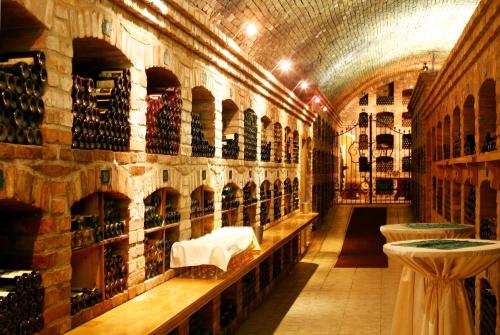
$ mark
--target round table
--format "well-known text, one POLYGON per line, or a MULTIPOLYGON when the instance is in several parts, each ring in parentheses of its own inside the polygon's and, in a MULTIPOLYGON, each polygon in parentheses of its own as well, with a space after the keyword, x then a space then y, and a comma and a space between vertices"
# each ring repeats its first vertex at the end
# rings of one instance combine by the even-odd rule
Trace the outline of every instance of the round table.
MULTIPOLYGON (((463 284, 463 280, 480 273, 500 259, 500 241, 465 239, 443 239, 441 240, 415 240, 385 244, 383 248, 385 253, 390 257, 399 261, 417 273, 425 277, 425 292, 423 302, 424 307, 419 320, 414 320, 419 326, 404 334, 433 335, 474 335, 473 319, 467 296, 463 284)), ((401 307, 396 305, 396 310, 401 307)), ((407 320, 399 320, 400 323, 407 320)))
MULTIPOLYGON (((415 334, 419 334, 420 321, 424 308, 423 302, 424 300, 425 278, 417 273, 407 266, 403 266, 393 317, 391 332, 393 335, 406 334, 410 335, 415 334)), ((380 227, 380 231, 386 238, 388 242, 393 242, 420 239, 461 238, 473 237, 475 229, 474 225, 454 224, 420 223, 410 223, 408 224, 399 224, 385 225, 380 227)))

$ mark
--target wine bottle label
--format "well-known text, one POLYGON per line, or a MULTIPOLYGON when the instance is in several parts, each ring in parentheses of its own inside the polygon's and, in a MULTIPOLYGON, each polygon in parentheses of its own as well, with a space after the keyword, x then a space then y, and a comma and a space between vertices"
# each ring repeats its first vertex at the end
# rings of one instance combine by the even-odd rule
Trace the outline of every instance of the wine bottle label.
POLYGON ((122 70, 108 70, 106 71, 101 71, 98 76, 100 78, 115 78, 120 77, 122 76, 124 71, 122 70))
POLYGON ((10 279, 20 276, 24 275, 22 274, 30 275, 32 271, 30 270, 0 270, 0 278, 12 278, 10 279))
POLYGON ((110 89, 115 88, 116 82, 114 79, 107 79, 105 80, 97 80, 95 83, 95 88, 97 89, 104 88, 108 88, 110 89))

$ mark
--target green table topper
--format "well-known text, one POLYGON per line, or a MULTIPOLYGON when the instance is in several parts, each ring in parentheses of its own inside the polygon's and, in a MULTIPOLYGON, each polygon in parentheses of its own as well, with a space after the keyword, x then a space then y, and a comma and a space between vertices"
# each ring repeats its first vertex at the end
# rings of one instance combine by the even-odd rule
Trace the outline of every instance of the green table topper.
POLYGON ((445 250, 449 250, 466 248, 471 247, 481 246, 493 244, 493 243, 477 241, 459 240, 422 240, 424 241, 408 242, 396 244, 398 246, 404 246, 421 248, 425 248, 445 250))
POLYGON ((431 223, 409 223, 411 224, 406 224, 406 226, 412 229, 454 229, 465 228, 469 227, 468 225, 460 224, 443 224, 435 223, 437 224, 431 223))

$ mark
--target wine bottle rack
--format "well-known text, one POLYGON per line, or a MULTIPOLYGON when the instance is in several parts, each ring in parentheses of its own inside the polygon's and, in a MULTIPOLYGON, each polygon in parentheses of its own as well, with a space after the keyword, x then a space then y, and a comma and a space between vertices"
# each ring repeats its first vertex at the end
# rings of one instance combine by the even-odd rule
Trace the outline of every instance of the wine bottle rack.
POLYGON ((365 112, 361 112, 358 116, 358 123, 360 128, 368 128, 369 118, 368 113, 365 112))
POLYGON ((282 195, 281 186, 281 182, 278 180, 274 183, 273 188, 273 220, 277 220, 282 217, 281 216, 281 199, 282 195))
POLYGON ((394 192, 394 180, 389 178, 376 178, 376 194, 383 195, 392 195, 394 192))
POLYGON ((162 94, 149 95, 146 100, 148 105, 147 109, 146 118, 147 131, 146 132, 146 151, 150 153, 173 155, 178 155, 180 144, 180 138, 181 116, 183 102, 180 89, 178 88, 170 88, 165 90, 162 94))
POLYGON ((481 279, 481 303, 480 326, 480 334, 496 334, 497 304, 497 299, 494 292, 489 283, 485 279, 481 279))
POLYGON ((368 106, 368 94, 366 94, 360 98, 359 101, 359 106, 368 106))
POLYGON ((456 137, 453 143, 453 149, 452 147, 453 154, 453 158, 457 158, 460 157, 461 153, 461 142, 460 137, 456 137))
POLYGON ((239 134, 235 133, 236 134, 226 135, 223 136, 222 157, 226 159, 238 159, 239 149, 239 134))
POLYGON ((475 225, 476 209, 476 192, 475 187, 473 187, 469 185, 470 186, 466 186, 466 192, 467 196, 465 199, 465 204, 464 209, 465 213, 464 215, 465 223, 468 224, 475 225))
POLYGON ((438 180, 437 193, 437 210, 438 214, 442 215, 443 213, 443 182, 442 180, 438 180))
POLYGON ((82 310, 93 306, 101 302, 101 298, 102 294, 98 288, 95 287, 90 289, 88 288, 72 288, 71 297, 71 315, 75 315, 82 310))
POLYGON ((376 172, 392 172, 394 169, 394 160, 392 157, 386 156, 381 156, 376 158, 376 172))
POLYGON ((300 151, 299 142, 299 133, 296 131, 295 130, 293 137, 293 162, 294 164, 298 164, 299 162, 299 149, 300 151))
POLYGON ((243 294, 243 307, 248 307, 255 299, 257 295, 256 286, 256 272, 257 271, 253 270, 246 275, 242 278, 243 294))
POLYGON ((444 190, 444 215, 445 219, 449 222, 451 221, 451 190, 450 183, 449 181, 445 181, 444 190))
POLYGON ((269 258, 260 263, 259 268, 260 279, 259 281, 260 287, 260 291, 264 290, 269 286, 270 282, 270 260, 269 258))
POLYGON ((261 161, 265 162, 269 162, 270 161, 271 153, 271 146, 272 146, 271 142, 262 142, 261 147, 261 161))
POLYGON ((402 127, 411 127, 412 125, 412 120, 411 113, 407 112, 403 112, 405 113, 402 113, 402 127))
POLYGON ((298 178, 294 178, 293 185, 293 209, 295 210, 299 209, 299 185, 298 178))
POLYGON ((109 299, 116 295, 125 291, 127 286, 127 268, 126 263, 123 256, 113 250, 113 248, 107 247, 104 249, 104 253, 105 295, 106 299, 109 299))
POLYGON ((191 193, 191 210, 190 214, 192 229, 192 238, 199 237, 211 232, 213 228, 214 224, 214 195, 212 190, 204 186, 200 186, 191 193))
POLYGON ((394 148, 394 135, 390 134, 378 134, 376 137, 376 149, 379 150, 393 150, 394 148))
POLYGON ((379 128, 388 127, 393 128, 394 126, 394 113, 386 111, 382 112, 380 112, 376 114, 376 127, 379 128))
POLYGON ((360 134, 359 137, 358 142, 358 146, 359 150, 368 150, 368 148, 369 138, 367 134, 360 134))
POLYGON ((73 75, 73 83, 72 90, 73 106, 72 110, 73 116, 73 142, 72 147, 76 149, 83 149, 92 150, 97 149, 119 151, 127 151, 130 137, 130 130, 129 119, 131 82, 129 69, 121 70, 107 70, 101 71, 96 79, 81 76, 77 74, 73 75))
POLYGON ((40 128, 45 112, 44 102, 42 96, 46 88, 47 78, 47 71, 45 67, 45 54, 40 51, 25 51, 27 52, 6 53, 0 54, 0 142, 35 145, 42 145, 42 136, 40 128))
POLYGON ((496 224, 497 218, 495 217, 482 217, 480 220, 480 238, 482 239, 495 240, 497 239, 496 232, 496 224))
POLYGON ((223 188, 222 193, 222 210, 228 210, 238 208, 240 205, 240 201, 238 200, 237 193, 237 188, 232 185, 227 185, 223 188))
POLYGON ((292 185, 291 181, 288 177, 284 182, 284 214, 286 215, 290 213, 291 213, 293 207, 292 190, 292 185))
POLYGON ((42 278, 39 272, 28 270, 0 270, 0 312, 3 317, 0 320, 0 328, 4 334, 34 334, 44 330, 44 320, 43 311, 45 291, 42 285, 42 278))
POLYGON ((145 278, 147 279, 152 278, 163 273, 163 268, 164 252, 165 246, 163 238, 149 238, 147 235, 144 239, 144 246, 145 268, 145 278))
POLYGON ((220 314, 220 324, 221 330, 228 328, 231 324, 237 317, 237 301, 238 289, 236 284, 234 284, 221 293, 220 314))
POLYGON ((282 139, 282 128, 280 124, 279 123, 275 123, 274 128, 274 149, 275 147, 274 154, 274 162, 279 163, 283 162, 282 161, 283 156, 282 152, 283 148, 282 139))
POLYGON ((250 226, 255 222, 256 218, 257 201, 256 190, 256 185, 252 182, 248 182, 243 189, 243 203, 244 207, 243 214, 243 224, 246 226, 250 226))
POLYGON ((406 156, 402 158, 402 171, 405 172, 411 172, 412 170, 412 157, 410 156, 406 156))
POLYGON ((255 161, 257 158, 257 115, 251 110, 249 109, 244 112, 244 160, 249 161, 255 161))
POLYGON ((403 134, 402 137, 402 148, 406 150, 407 150, 411 149, 412 143, 412 135, 410 134, 403 134))
POLYGON ((200 114, 192 113, 191 131, 192 137, 192 157, 214 157, 215 153, 215 146, 209 144, 209 141, 205 137, 203 127, 201 121, 200 114))
POLYGON ((464 155, 466 156, 471 155, 475 155, 476 151, 475 136, 474 134, 467 134, 465 135, 464 150, 464 155))
POLYGON ((443 159, 450 159, 450 145, 448 143, 444 143, 443 146, 443 159))
POLYGON ((287 164, 291 164, 292 162, 292 137, 291 130, 289 127, 285 127, 285 135, 284 139, 285 147, 285 161, 287 164))

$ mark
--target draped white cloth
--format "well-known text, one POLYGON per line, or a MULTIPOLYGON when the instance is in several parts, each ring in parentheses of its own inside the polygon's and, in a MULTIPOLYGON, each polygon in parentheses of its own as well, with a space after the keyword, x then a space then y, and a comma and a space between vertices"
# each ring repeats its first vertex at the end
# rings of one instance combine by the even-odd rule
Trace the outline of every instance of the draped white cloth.
MULTIPOLYGON (((424 298, 425 278, 408 267, 403 266, 393 317, 391 332, 392 335, 398 335, 402 334, 413 335, 420 334, 419 329, 421 325, 422 316, 424 309, 424 298)), ((420 239, 461 238, 473 237, 475 228, 471 225, 463 225, 458 228, 445 228, 440 225, 441 228, 427 228, 421 229, 415 228, 411 228, 406 224, 394 224, 381 226, 380 231, 386 238, 388 242, 393 242, 420 239)))
POLYGON ((172 245, 170 266, 174 268, 203 265, 213 265, 226 272, 231 257, 245 250, 252 244, 254 237, 254 233, 252 227, 224 227, 215 230, 208 234, 196 239, 182 241, 176 242, 172 245))
MULTIPOLYGON (((402 246, 398 246, 397 244, 415 241, 395 242, 384 244, 384 252, 390 257, 399 261, 420 275, 425 276, 424 287, 423 307, 421 315, 413 316, 413 325, 417 324, 417 327, 408 332, 392 333, 396 334, 433 335, 474 335, 472 314, 463 284, 463 280, 480 273, 500 259, 500 241, 467 240, 473 242, 481 241, 491 243, 486 245, 448 250, 402 246)), ((408 329, 407 326, 397 324, 410 322, 406 319, 394 319, 393 329, 408 329)), ((396 310, 404 306, 396 305, 396 310)))

